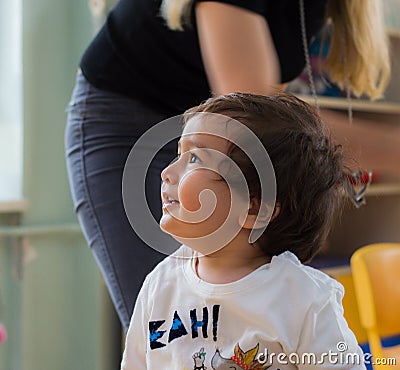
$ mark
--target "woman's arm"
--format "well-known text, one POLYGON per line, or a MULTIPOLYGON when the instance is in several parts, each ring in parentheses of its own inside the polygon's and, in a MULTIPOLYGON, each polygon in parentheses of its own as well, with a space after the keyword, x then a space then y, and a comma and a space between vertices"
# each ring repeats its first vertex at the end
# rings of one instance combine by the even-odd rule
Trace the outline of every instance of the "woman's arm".
POLYGON ((274 91, 280 82, 280 70, 278 58, 268 25, 264 17, 254 12, 228 4, 210 1, 197 3, 195 8, 197 25, 202 56, 210 86, 214 95, 225 94, 232 92, 246 92, 265 95, 274 91))

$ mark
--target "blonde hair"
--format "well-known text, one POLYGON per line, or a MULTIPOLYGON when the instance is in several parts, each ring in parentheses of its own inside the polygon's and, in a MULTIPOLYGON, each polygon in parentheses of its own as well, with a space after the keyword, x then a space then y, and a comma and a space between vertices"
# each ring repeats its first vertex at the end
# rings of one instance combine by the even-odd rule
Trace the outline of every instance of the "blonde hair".
POLYGON ((381 98, 390 80, 391 69, 388 37, 385 28, 381 0, 329 0, 327 14, 332 19, 331 25, 332 29, 329 54, 324 64, 330 76, 331 81, 338 84, 342 89, 349 88, 357 97, 365 93, 372 99, 381 98))
MULTIPOLYGON (((337 84, 343 89, 348 89, 357 96, 364 94, 368 95, 371 99, 381 98, 389 82, 391 71, 389 47, 389 42, 385 29, 383 13, 381 0, 329 0, 326 17, 332 29, 329 53, 325 62, 324 66, 329 74, 331 81, 337 84)), ((185 25, 190 24, 190 16, 193 0, 163 0, 161 6, 161 13, 170 29, 179 31, 183 31, 185 25)))
POLYGON ((161 13, 163 17, 166 21, 169 28, 173 30, 180 31, 184 31, 183 26, 190 24, 190 16, 192 4, 194 0, 163 0, 161 6, 161 13))

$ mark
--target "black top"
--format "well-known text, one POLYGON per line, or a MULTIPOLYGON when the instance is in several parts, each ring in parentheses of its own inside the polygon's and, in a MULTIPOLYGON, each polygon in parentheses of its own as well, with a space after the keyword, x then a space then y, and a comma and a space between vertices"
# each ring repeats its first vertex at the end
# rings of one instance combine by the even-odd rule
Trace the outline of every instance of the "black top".
MULTIPOLYGON (((186 27, 184 32, 169 30, 160 14, 161 0, 121 0, 110 13, 105 24, 84 53, 80 65, 84 75, 90 83, 99 88, 110 90, 135 98, 163 113, 170 115, 178 114, 210 97, 210 89, 201 57, 194 15, 192 10, 192 27, 186 27)), ((280 62, 282 82, 290 81, 300 74, 305 64, 301 31, 299 0, 211 0, 236 5, 263 15, 268 23, 280 62)), ((304 0, 307 36, 309 42, 322 26, 325 14, 326 0, 304 0)), ((209 0, 193 0, 198 1, 211 1, 209 0)))

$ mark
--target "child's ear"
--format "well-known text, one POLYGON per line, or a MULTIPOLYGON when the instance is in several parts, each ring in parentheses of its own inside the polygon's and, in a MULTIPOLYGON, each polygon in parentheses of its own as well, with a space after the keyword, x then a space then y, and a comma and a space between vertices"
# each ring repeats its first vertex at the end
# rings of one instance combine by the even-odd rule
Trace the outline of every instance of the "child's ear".
POLYGON ((239 221, 241 226, 246 229, 256 229, 264 227, 271 221, 277 217, 280 211, 280 206, 277 202, 274 207, 266 203, 262 203, 260 206, 260 202, 256 197, 252 197, 249 205, 247 210, 244 210, 240 216, 239 221))

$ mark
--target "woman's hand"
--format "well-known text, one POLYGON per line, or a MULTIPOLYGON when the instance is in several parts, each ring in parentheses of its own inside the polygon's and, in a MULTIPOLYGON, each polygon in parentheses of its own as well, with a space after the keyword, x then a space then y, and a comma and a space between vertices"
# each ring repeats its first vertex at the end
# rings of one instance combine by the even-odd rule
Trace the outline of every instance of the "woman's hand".
POLYGON ((266 95, 283 86, 279 86, 280 80, 280 68, 278 58, 268 25, 264 17, 256 13, 236 6, 211 1, 197 3, 195 8, 197 25, 202 56, 210 86, 214 95, 225 94, 233 92, 247 92, 257 94, 266 95))

